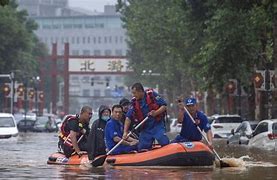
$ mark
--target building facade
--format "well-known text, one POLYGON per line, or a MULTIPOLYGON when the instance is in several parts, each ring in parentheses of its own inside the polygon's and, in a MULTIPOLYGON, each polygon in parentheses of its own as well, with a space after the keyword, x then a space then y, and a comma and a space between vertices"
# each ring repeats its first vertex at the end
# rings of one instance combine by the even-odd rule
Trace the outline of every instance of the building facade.
MULTIPOLYGON (((35 32, 40 41, 44 43, 48 48, 50 55, 54 43, 57 48, 57 55, 64 55, 64 44, 69 43, 69 63, 72 57, 80 59, 74 62, 77 67, 84 65, 88 70, 80 70, 72 73, 70 67, 68 76, 69 82, 69 113, 74 113, 79 110, 82 105, 87 104, 92 105, 95 110, 102 104, 110 105, 118 102, 121 97, 130 95, 127 88, 124 84, 126 76, 132 72, 129 70, 120 70, 114 71, 108 68, 108 61, 113 68, 122 67, 115 62, 119 61, 124 62, 124 68, 127 68, 128 62, 125 57, 127 52, 126 31, 122 26, 122 22, 119 15, 115 10, 115 6, 109 5, 105 6, 103 13, 80 11, 69 8, 67 0, 39 0, 34 3, 27 0, 18 0, 20 9, 26 9, 29 13, 31 18, 38 24, 38 28, 35 32), (89 69, 90 63, 95 64, 96 60, 99 65, 93 70, 89 69), (105 69, 99 71, 104 65, 98 60, 102 58, 102 62, 106 62, 105 69)), ((57 90, 52 90, 52 92, 57 91, 59 97, 56 103, 61 107, 64 103, 64 82, 60 81, 57 86, 57 90)))

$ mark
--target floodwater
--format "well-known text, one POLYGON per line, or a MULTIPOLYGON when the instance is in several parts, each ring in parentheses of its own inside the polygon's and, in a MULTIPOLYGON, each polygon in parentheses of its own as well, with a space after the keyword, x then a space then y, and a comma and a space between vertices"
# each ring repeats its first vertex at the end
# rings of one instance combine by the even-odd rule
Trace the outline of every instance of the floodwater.
POLYGON ((103 167, 94 168, 83 166, 71 166, 49 165, 46 162, 50 154, 57 151, 57 142, 58 138, 56 133, 21 133, 17 138, 5 140, 0 139, 0 146, 1 150, 0 157, 0 179, 71 179, 78 179, 82 180, 87 179, 157 179, 170 179, 174 180, 181 179, 235 179, 277 179, 277 151, 270 151, 252 148, 242 145, 226 145, 225 140, 215 140, 214 147, 220 156, 226 158, 233 160, 238 163, 239 167, 224 168, 212 167, 199 167, 195 168, 191 167, 180 167, 176 168, 170 167, 107 167, 103 168, 103 167))

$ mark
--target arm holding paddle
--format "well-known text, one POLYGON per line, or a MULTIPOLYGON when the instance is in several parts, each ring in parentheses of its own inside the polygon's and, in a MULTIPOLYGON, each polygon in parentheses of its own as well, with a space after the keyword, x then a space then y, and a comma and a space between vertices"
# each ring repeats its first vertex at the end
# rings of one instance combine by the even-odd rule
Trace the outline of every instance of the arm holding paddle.
POLYGON ((83 154, 87 154, 86 153, 85 151, 81 151, 78 145, 78 141, 82 139, 80 138, 77 142, 77 137, 76 139, 77 135, 76 137, 77 133, 76 132, 71 130, 69 135, 71 139, 73 148, 75 151, 79 156, 83 154))
POLYGON ((178 110, 178 115, 177 119, 179 123, 182 123, 183 122, 184 112, 185 112, 184 108, 184 104, 182 100, 177 100, 178 104, 179 112, 178 110))
POLYGON ((159 107, 159 109, 150 111, 148 114, 148 116, 156 117, 157 116, 166 111, 166 106, 165 105, 161 105, 163 106, 159 107))
POLYGON ((127 117, 126 117, 124 125, 124 130, 123 137, 122 138, 126 140, 127 138, 127 136, 131 122, 131 120, 127 117))
MULTIPOLYGON (((124 138, 122 142, 123 145, 132 146, 137 144, 138 142, 139 141, 130 137, 129 137, 125 140, 124 138)), ((112 139, 117 143, 120 142, 122 138, 121 138, 117 136, 112 139)))

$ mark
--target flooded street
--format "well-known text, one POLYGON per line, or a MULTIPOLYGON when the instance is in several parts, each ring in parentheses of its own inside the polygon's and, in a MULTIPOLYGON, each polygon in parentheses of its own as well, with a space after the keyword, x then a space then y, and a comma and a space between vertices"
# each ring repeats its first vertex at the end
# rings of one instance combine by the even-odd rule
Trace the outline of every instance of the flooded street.
POLYGON ((159 167, 114 167, 106 167, 90 168, 83 166, 68 166, 48 165, 46 162, 49 155, 57 150, 57 133, 21 133, 19 137, 15 139, 4 140, 0 140, 1 151, 0 156, 1 161, 0 166, 0 179, 7 179, 11 178, 18 179, 276 179, 277 173, 277 151, 267 151, 239 145, 233 146, 227 146, 225 140, 217 140, 214 142, 216 151, 219 153, 220 157, 236 158, 243 157, 244 159, 242 167, 224 168, 221 169, 217 167, 200 167, 196 168, 188 167, 182 167, 178 168, 166 167, 161 168, 159 167))

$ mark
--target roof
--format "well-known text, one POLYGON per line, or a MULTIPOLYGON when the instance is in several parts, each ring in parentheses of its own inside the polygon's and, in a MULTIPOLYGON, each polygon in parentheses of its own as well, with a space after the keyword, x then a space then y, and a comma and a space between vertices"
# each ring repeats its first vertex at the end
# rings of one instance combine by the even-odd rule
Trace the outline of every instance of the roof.
POLYGON ((216 115, 209 116, 213 118, 227 117, 242 117, 240 115, 236 114, 231 114, 233 115, 228 114, 222 115, 214 114, 216 115))
POLYGON ((261 121, 258 123, 265 122, 271 123, 272 122, 277 123, 277 119, 266 119, 261 121))
POLYGON ((13 115, 9 113, 0 113, 0 117, 13 117, 13 115))

